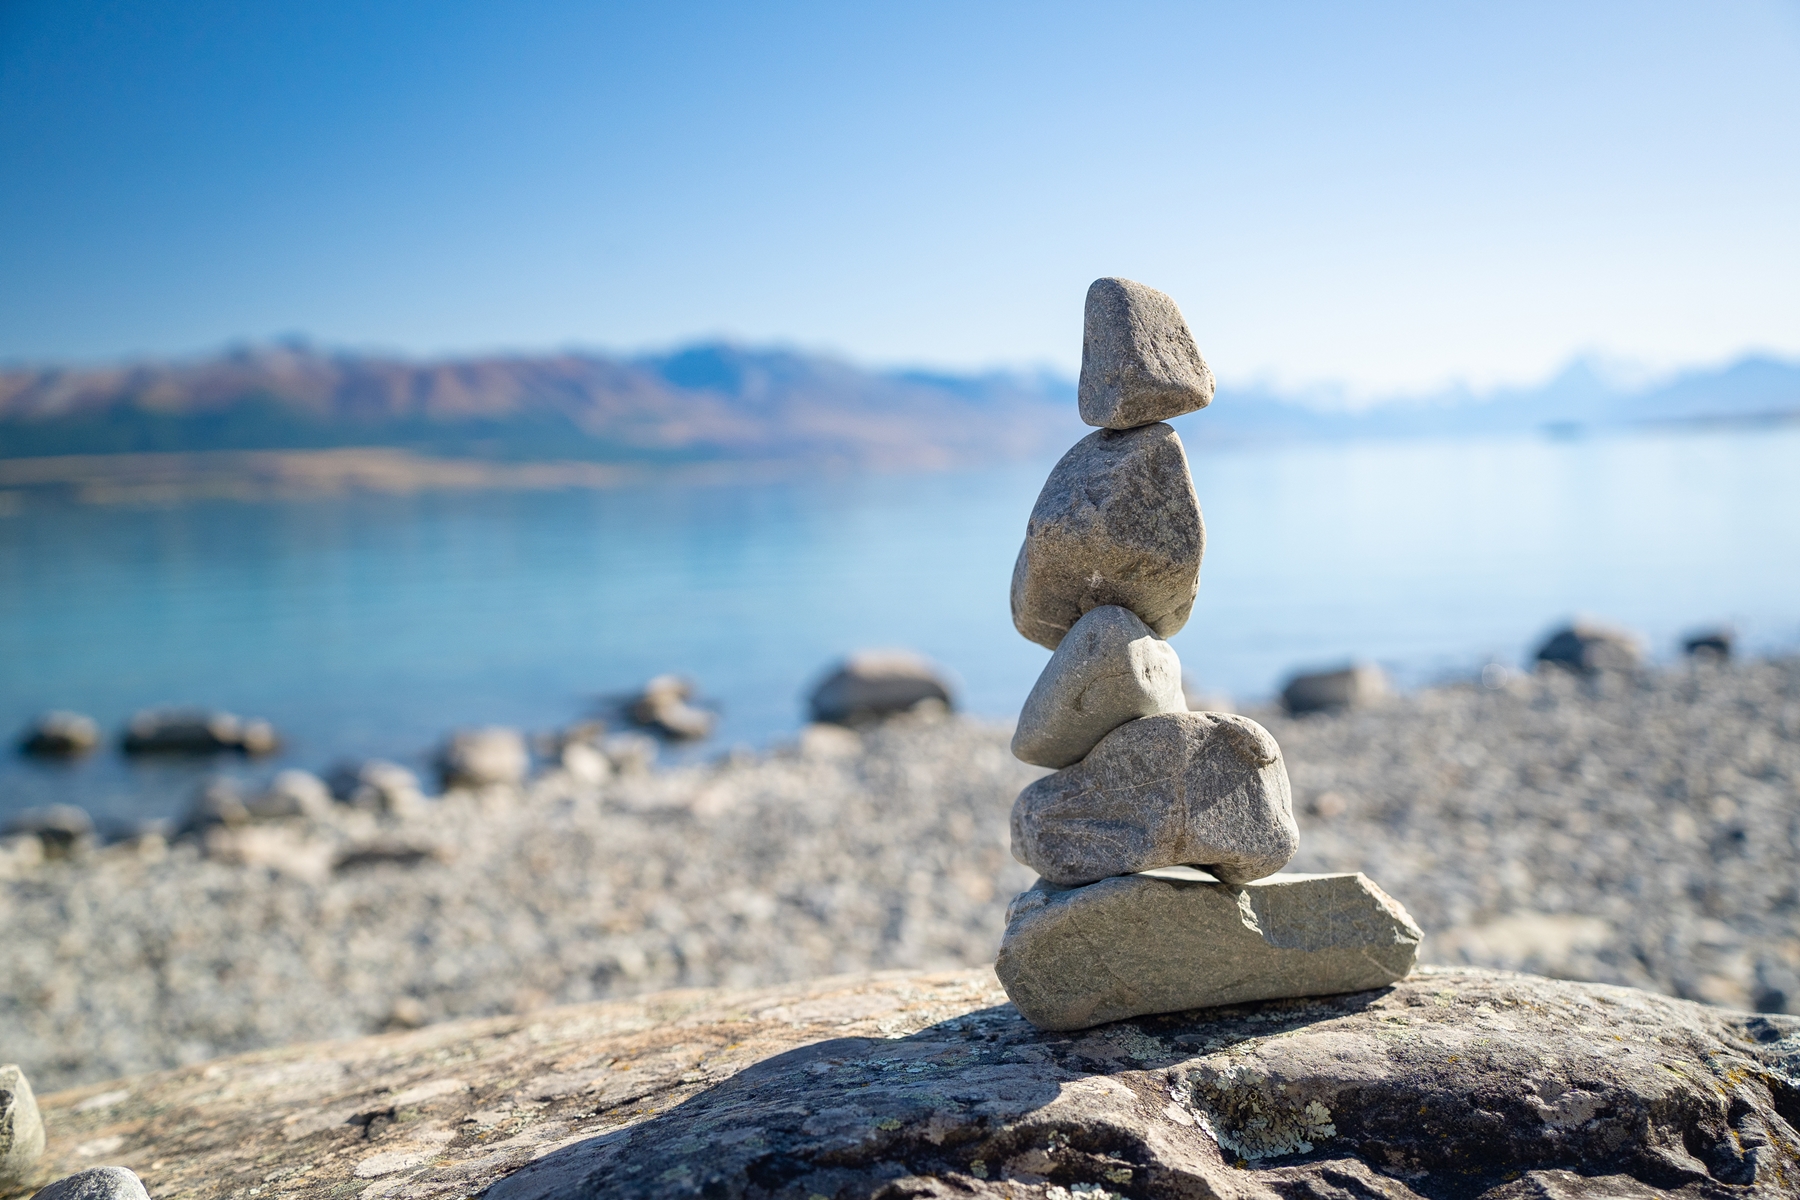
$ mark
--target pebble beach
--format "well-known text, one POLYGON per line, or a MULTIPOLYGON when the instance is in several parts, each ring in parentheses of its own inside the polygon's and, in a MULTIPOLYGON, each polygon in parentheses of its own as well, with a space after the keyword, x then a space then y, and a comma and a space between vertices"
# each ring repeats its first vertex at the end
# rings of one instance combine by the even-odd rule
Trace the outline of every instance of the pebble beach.
MULTIPOLYGON (((1008 901, 1034 878, 1008 855, 1008 812, 1019 789, 1045 772, 1011 758, 1010 727, 928 711, 860 731, 817 725, 767 754, 734 754, 704 766, 626 771, 597 782, 548 768, 523 785, 456 789, 400 815, 344 807, 166 840, 152 836, 44 860, 18 839, 0 844, 0 925, 6 932, 8 970, 0 978, 0 1057, 18 1062, 41 1091, 253 1049, 691 985, 756 985, 881 968, 949 968, 993 961, 1008 901)), ((1295 717, 1249 708, 1284 750, 1302 841, 1290 871, 1364 870, 1404 904, 1427 934, 1421 961, 1492 966, 1634 986, 1739 1009, 1800 1012, 1800 659, 1786 658, 1580 675, 1562 669, 1433 687, 1350 712, 1295 717)))

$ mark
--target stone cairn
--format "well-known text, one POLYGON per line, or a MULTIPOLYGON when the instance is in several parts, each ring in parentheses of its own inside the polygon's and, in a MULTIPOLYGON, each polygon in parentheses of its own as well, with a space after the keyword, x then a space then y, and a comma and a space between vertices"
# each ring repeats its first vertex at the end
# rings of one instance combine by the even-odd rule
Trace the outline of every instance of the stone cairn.
POLYGON ((1205 530, 1181 440, 1165 420, 1209 405, 1214 379, 1173 299, 1133 281, 1106 277, 1087 291, 1079 405, 1082 421, 1098 427, 1059 460, 1034 506, 1011 580, 1011 609, 1017 630, 1054 653, 1024 705, 1011 749, 1022 761, 1056 769, 1021 792, 1011 814, 1012 853, 1042 878, 1010 904, 996 971, 1010 998, 1032 1023, 1050 1030, 1078 1029, 1128 1017, 1264 999, 1349 992, 1385 986, 1411 970, 1422 934, 1402 907, 1361 874, 1277 874, 1299 847, 1287 776, 1275 739, 1256 722, 1235 714, 1188 711, 1177 654, 1166 640, 1186 624, 1197 594, 1205 530))

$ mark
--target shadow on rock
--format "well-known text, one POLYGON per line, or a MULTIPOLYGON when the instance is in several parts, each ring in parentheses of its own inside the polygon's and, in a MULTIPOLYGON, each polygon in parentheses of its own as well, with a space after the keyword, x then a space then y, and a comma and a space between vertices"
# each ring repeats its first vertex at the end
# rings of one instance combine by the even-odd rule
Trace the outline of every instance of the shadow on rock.
POLYGON ((898 1038, 832 1038, 765 1059, 663 1113, 552 1153, 494 1185, 487 1200, 537 1200, 583 1196, 855 1196, 920 1194, 953 1177, 964 1195, 994 1185, 1099 1185, 1121 1194, 1195 1194, 1193 1181, 1220 1165, 1219 1152, 1191 1115, 1171 1121, 1170 1071, 1198 1056, 1358 1012, 1385 994, 1373 992, 1318 1001, 1295 1001, 1129 1021, 1071 1034, 1036 1031, 1009 1005, 984 1008, 898 1038))
POLYGON ((1579 1196, 1791 1197, 1800 1191, 1800 1020, 1726 1012, 1643 992, 1481 972, 1427 972, 1381 991, 1142 1018, 1066 1035, 1035 1031, 1009 1005, 982 1009, 899 1038, 832 1038, 770 1058, 662 1113, 552 1153, 493 1186, 488 1200, 542 1200, 582 1196, 857 1197, 1024 1195, 1094 1197, 1390 1196, 1444 1200, 1579 1196))

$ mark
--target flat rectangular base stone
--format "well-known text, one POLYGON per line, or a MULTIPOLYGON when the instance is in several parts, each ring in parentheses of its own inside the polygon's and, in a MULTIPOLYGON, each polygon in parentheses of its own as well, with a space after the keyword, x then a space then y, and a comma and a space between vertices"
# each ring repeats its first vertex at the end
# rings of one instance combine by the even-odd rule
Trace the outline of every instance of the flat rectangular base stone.
POLYGON ((1013 901, 995 970, 1010 999, 1031 1023, 1048 1030, 1074 1030, 1135 1016, 1270 999, 1345 993, 1382 987, 1405 977, 1415 962, 1422 934, 1403 907, 1361 874, 1276 874, 1244 885, 1225 884, 1194 868, 1172 867, 1067 889, 1042 881, 1013 901))

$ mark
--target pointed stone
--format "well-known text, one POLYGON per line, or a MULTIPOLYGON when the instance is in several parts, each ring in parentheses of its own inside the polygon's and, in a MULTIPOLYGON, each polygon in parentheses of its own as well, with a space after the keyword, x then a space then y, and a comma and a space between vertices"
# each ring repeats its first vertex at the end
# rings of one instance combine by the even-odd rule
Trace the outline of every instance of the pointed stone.
POLYGON ((1226 882, 1245 882, 1279 871, 1298 848, 1298 830, 1292 814, 1289 784, 1276 742, 1258 723, 1234 714, 1182 712, 1130 721, 1107 734, 1081 762, 1032 783, 1017 796, 1010 819, 1013 857, 1058 886, 1082 885, 1112 876, 1177 865, 1200 866, 1226 882))
POLYGON ((1181 441, 1170 426, 1158 423, 1121 432, 1102 430, 1081 439, 1054 467, 1032 511, 1010 585, 1014 626, 1026 638, 1054 650, 1080 616, 1101 605, 1116 605, 1132 610, 1158 637, 1169 638, 1186 623, 1196 595, 1204 542, 1204 526, 1181 441))
POLYGON ((1408 975, 1423 935, 1404 908, 1362 874, 1279 874, 1245 885, 1224 884, 1192 869, 1176 869, 1109 879, 1077 889, 1041 882, 1012 901, 995 971, 1014 1004, 1031 1023, 1048 1030, 1074 1030, 1129 1017, 1262 1000, 1354 992, 1386 986, 1408 975))
POLYGON ((1214 378, 1173 298, 1129 279, 1101 278, 1091 285, 1086 297, 1083 352, 1078 395, 1080 416, 1086 424, 1113 429, 1129 429, 1195 411, 1209 405, 1214 395, 1214 378))
POLYGON ((1128 721, 1162 713, 1187 711, 1178 656, 1170 645, 1158 637, 1128 609, 1108 604, 1091 610, 1081 617, 1064 637, 1027 699, 1012 741, 1012 753, 1025 762, 1057 769, 1081 760, 1109 732, 1128 721))

